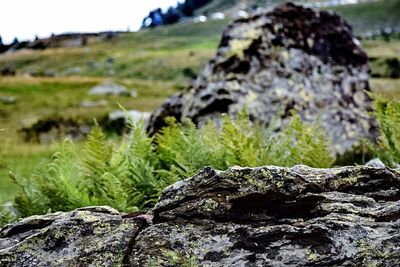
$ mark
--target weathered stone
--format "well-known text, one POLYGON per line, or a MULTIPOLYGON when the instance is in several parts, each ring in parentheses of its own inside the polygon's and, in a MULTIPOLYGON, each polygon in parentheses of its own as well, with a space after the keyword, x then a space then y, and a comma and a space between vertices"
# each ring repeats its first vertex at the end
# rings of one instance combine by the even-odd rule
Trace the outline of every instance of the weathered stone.
POLYGON ((114 210, 102 207, 28 218, 16 224, 7 226, 0 231, 0 266, 71 266, 106 265, 143 266, 389 266, 399 266, 400 258, 400 170, 365 166, 319 169, 300 166, 289 168, 267 166, 256 168, 233 168, 221 172, 208 167, 193 177, 176 183, 165 189, 151 213, 139 216, 119 214, 114 210))
POLYGON ((120 85, 116 84, 112 82, 108 82, 101 84, 94 87, 89 90, 88 94, 91 95, 102 95, 102 96, 106 95, 125 96, 131 96, 130 92, 124 87, 120 85))
POLYGON ((67 213, 62 212, 41 216, 32 216, 13 225, 7 226, 0 231, 0 266, 67 266, 120 266, 129 250, 131 243, 142 228, 147 224, 143 218, 126 218, 115 210, 107 207, 90 207, 80 209, 67 213))
POLYGON ((377 124, 370 115, 371 101, 365 91, 369 91, 367 56, 353 36, 351 27, 342 17, 326 11, 318 11, 291 4, 285 4, 269 12, 259 13, 244 19, 237 20, 226 29, 216 54, 203 71, 187 90, 171 97, 152 115, 149 131, 154 133, 164 126, 166 116, 175 116, 180 122, 187 116, 200 126, 210 119, 219 120, 221 113, 227 113, 233 116, 246 107, 251 118, 267 125, 275 115, 285 124, 294 109, 304 121, 313 122, 319 118, 321 126, 325 128, 333 142, 335 152, 341 155, 358 143, 364 137, 375 140, 377 135, 377 124))
POLYGON ((72 118, 67 118, 56 116, 41 119, 33 122, 20 129, 25 141, 31 141, 40 143, 44 144, 48 144, 63 138, 68 138, 77 141, 82 140, 90 132, 91 126, 89 123, 83 121, 79 121, 72 118))
POLYGON ((374 158, 372 159, 366 163, 366 165, 374 167, 385 167, 385 165, 380 158, 374 158))
POLYGON ((192 178, 171 186, 165 190, 154 210, 154 225, 147 228, 138 235, 133 250, 130 263, 134 266, 143 266, 144 262, 159 263, 163 266, 177 266, 194 261, 200 266, 395 266, 400 261, 400 236, 398 232, 400 225, 400 173, 386 168, 358 167, 349 167, 334 169, 314 169, 303 166, 291 168, 266 167, 258 168, 233 168, 223 172, 207 169, 192 178))
POLYGON ((17 99, 13 96, 4 96, 0 98, 3 104, 9 105, 11 104, 15 104, 16 100, 17 99))
POLYGON ((93 101, 83 101, 80 103, 80 107, 86 108, 90 108, 97 107, 107 106, 108 104, 107 100, 101 99, 103 100, 93 101))

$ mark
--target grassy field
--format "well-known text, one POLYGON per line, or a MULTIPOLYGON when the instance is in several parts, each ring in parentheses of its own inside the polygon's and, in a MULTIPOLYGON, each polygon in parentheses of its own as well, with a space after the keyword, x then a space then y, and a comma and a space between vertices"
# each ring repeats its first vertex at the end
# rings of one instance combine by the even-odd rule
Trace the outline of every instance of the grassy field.
MULTIPOLYGON (((340 14, 350 21, 356 33, 360 34, 367 31, 378 30, 387 27, 394 27, 400 25, 400 0, 379 0, 377 1, 370 1, 363 3, 346 5, 326 8, 340 14)), ((240 10, 240 0, 232 0, 228 1, 222 0, 215 0, 196 11, 196 15, 200 15, 205 13, 224 12, 234 10, 240 10)), ((249 6, 255 5, 258 6, 263 6, 267 2, 264 0, 246 0, 249 6)), ((311 3, 314 2, 324 2, 324 0, 305 0, 303 1, 292 1, 295 2, 311 3)), ((275 4, 279 4, 287 2, 282 0, 270 0, 269 3, 275 4)))
POLYGON ((348 5, 333 7, 329 8, 345 17, 350 22, 353 27, 354 31, 358 34, 368 31, 378 30, 382 29, 386 27, 398 27, 400 24, 400 0, 380 0, 378 1, 372 1, 364 3, 353 5, 348 5))
MULTIPOLYGON (((109 41, 90 39, 87 47, 79 48, 57 48, 40 51, 20 51, 15 53, 0 55, 0 68, 7 66, 15 68, 18 75, 14 77, 0 77, 0 97, 13 96, 17 101, 13 104, 5 104, 0 101, 0 198, 9 199, 15 190, 8 176, 9 168, 21 175, 29 175, 40 162, 47 161, 49 157, 57 148, 56 144, 47 145, 24 142, 18 130, 22 127, 45 117, 58 116, 80 120, 88 120, 101 117, 118 108, 118 103, 129 109, 150 111, 157 107, 165 98, 187 86, 193 75, 199 72, 215 52, 222 32, 228 22, 227 20, 195 24, 183 23, 168 27, 134 33, 125 33, 109 41), (86 94, 91 87, 109 80, 138 91, 138 97, 106 97, 108 105, 102 107, 84 108, 79 105, 83 101, 97 101, 105 98, 86 94), (27 74, 32 72, 41 74, 52 73, 57 77, 31 77, 27 74)), ((400 40, 388 42, 381 41, 366 41, 362 44, 372 57, 400 57, 400 40)), ((373 79, 371 83, 373 90, 391 97, 400 96, 400 80, 384 79, 373 79)))
POLYGON ((188 24, 184 23, 168 27, 144 31, 136 33, 128 33, 119 35, 118 37, 108 41, 103 41, 90 38, 88 47, 74 48, 59 48, 40 51, 20 51, 16 53, 3 55, 0 56, 0 67, 9 66, 15 68, 20 74, 31 73, 53 73, 58 76, 69 76, 72 71, 77 76, 103 77, 134 78, 144 80, 171 80, 186 84, 188 79, 185 74, 188 69, 196 73, 202 68, 204 64, 214 53, 222 31, 229 21, 213 21, 208 23, 188 24))

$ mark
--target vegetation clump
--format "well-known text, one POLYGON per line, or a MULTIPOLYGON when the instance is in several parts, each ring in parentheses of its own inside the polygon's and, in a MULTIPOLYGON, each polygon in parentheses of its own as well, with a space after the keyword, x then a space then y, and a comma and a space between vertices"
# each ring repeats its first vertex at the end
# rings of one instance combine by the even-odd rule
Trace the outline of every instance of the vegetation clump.
POLYGON ((109 143, 98 125, 94 128, 87 139, 83 153, 79 153, 72 142, 67 140, 63 142, 59 151, 55 153, 50 163, 40 167, 28 178, 10 174, 18 189, 12 209, 4 208, 0 211, 2 225, 17 218, 57 211, 69 211, 84 206, 107 205, 124 212, 131 212, 151 208, 164 188, 178 180, 190 177, 206 166, 224 170, 233 165, 248 166, 252 167, 266 165, 291 166, 297 164, 304 164, 314 167, 328 167, 332 165, 333 159, 325 133, 316 125, 303 124, 296 114, 290 122, 279 134, 275 133, 273 123, 266 129, 250 121, 246 112, 241 112, 235 120, 224 115, 221 129, 214 128, 212 121, 199 129, 188 119, 181 124, 170 118, 167 125, 160 133, 153 137, 148 136, 141 123, 137 124, 131 123, 132 133, 118 147, 109 143))

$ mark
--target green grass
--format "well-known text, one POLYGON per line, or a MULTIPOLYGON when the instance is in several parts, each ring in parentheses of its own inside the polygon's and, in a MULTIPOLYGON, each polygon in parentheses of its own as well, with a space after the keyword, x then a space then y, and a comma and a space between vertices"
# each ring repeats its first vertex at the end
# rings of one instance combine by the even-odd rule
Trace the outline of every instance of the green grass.
POLYGON ((79 76, 110 77, 110 71, 115 71, 115 77, 122 78, 133 78, 145 80, 178 81, 186 85, 188 79, 183 71, 188 68, 197 73, 215 52, 222 31, 229 21, 213 21, 213 22, 193 24, 189 23, 184 23, 162 28, 152 29, 136 33, 130 33, 122 34, 111 41, 100 41, 91 39, 87 48, 58 48, 41 51, 20 51, 12 54, 0 55, 0 68, 7 66, 15 67, 19 74, 34 72, 42 73, 53 71, 59 76, 65 76, 71 68, 80 68, 79 76), (112 66, 106 62, 111 58, 115 61, 112 66), (95 68, 91 67, 94 63, 95 68))
MULTIPOLYGON (((375 1, 371 1, 364 3, 355 4, 324 8, 321 8, 334 11, 345 17, 351 24, 357 34, 390 26, 391 27, 400 25, 400 0, 379 0, 375 1)), ((237 0, 226 1, 224 0, 215 0, 196 11, 197 16, 204 13, 223 12, 233 13, 231 11, 233 9, 239 10, 240 9, 239 5, 241 1, 237 0)), ((266 1, 260 0, 247 0, 248 5, 251 6, 254 4, 258 6, 265 6, 266 1)), ((282 0, 272 0, 271 3, 276 4, 281 4, 287 2, 282 0)), ((301 1, 302 2, 321 2, 321 0, 309 0, 307 1, 301 1)), ((300 1, 294 1, 295 3, 300 1)))
POLYGON ((370 81, 371 87, 373 90, 373 92, 381 94, 387 98, 390 99, 396 98, 400 99, 400 79, 399 79, 379 78, 381 79, 371 79, 370 81))
POLYGON ((25 144, 23 145, 12 145, 14 146, 7 145, 0 150, 0 196, 3 201, 11 200, 15 193, 16 187, 9 177, 9 173, 11 170, 16 173, 23 175, 30 175, 38 166, 46 163, 50 160, 50 156, 55 152, 55 146, 49 146, 30 144, 25 144))
POLYGON ((151 110, 158 106, 165 98, 173 93, 180 88, 178 83, 171 82, 151 81, 131 79, 117 79, 115 80, 129 88, 136 90, 138 94, 137 98, 118 96, 107 97, 101 96, 92 96, 87 94, 88 90, 95 85, 107 81, 107 79, 101 78, 72 77, 48 78, 29 78, 17 76, 18 77, 4 77, 0 78, 0 98, 4 96, 14 96, 17 103, 8 105, 0 103, 0 124, 3 129, 0 136, 4 138, 14 132, 25 123, 34 121, 44 117, 53 116, 61 116, 69 118, 85 119, 99 118, 118 108, 117 102, 128 109, 133 109, 145 111, 151 110), (95 101, 96 100, 106 99, 109 104, 105 107, 84 108, 80 106, 80 103, 85 100, 95 101))
POLYGON ((333 7, 329 8, 329 9, 334 11, 345 17, 351 24, 356 33, 362 33, 368 31, 379 29, 387 27, 394 27, 400 25, 400 0, 379 0, 377 1, 372 1, 358 4, 333 7))

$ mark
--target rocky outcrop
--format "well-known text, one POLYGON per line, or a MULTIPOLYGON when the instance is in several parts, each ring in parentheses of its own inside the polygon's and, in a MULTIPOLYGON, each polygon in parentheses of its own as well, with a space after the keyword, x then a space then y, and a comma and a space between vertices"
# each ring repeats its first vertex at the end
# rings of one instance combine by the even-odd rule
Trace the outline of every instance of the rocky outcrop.
POLYGON ((170 98, 157 110, 153 113, 149 131, 155 133, 165 125, 164 119, 168 116, 174 116, 180 121, 189 116, 198 126, 210 119, 218 120, 222 112, 234 115, 244 108, 248 110, 252 119, 268 124, 274 116, 279 117, 284 125, 293 110, 297 111, 304 121, 312 122, 319 118, 322 126, 326 129, 334 144, 334 150, 340 155, 358 143, 360 138, 366 137, 374 141, 377 135, 377 126, 369 114, 371 102, 365 91, 369 91, 367 56, 353 35, 351 26, 341 17, 326 11, 317 11, 292 4, 285 4, 269 12, 260 13, 234 22, 224 32, 217 53, 187 90, 170 98))
POLYGON ((208 167, 191 178, 177 183, 165 189, 153 210, 144 215, 120 214, 110 208, 94 207, 68 212, 28 218, 18 223, 7 226, 0 231, 0 266, 147 266, 400 266, 400 171, 383 167, 379 168, 367 166, 317 169, 301 166, 290 168, 268 166, 256 168, 233 168, 220 172, 208 167))

